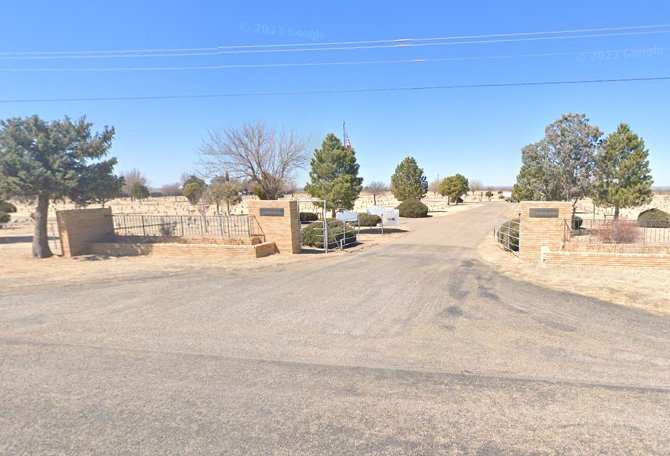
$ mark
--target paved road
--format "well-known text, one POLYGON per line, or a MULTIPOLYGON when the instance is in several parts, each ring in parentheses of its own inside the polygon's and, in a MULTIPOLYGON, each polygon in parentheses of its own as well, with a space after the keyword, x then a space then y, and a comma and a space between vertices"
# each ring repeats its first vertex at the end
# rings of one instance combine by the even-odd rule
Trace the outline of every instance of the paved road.
POLYGON ((511 280, 478 261, 475 247, 489 230, 489 219, 503 207, 493 204, 447 217, 413 221, 414 231, 393 243, 357 253, 237 273, 204 270, 164 277, 149 275, 121 283, 106 280, 77 287, 38 287, 19 296, 0 293, 0 453, 7 454, 185 454, 364 454, 369 453, 516 454, 670 454, 670 319, 511 280))

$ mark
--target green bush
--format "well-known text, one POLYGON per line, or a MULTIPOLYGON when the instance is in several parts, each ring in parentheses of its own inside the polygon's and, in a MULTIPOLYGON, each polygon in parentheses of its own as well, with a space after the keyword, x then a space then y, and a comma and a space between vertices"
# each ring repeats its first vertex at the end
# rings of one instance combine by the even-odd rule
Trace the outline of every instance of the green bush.
POLYGON ((318 216, 316 213, 308 212, 300 212, 300 221, 303 222, 312 222, 318 220, 318 216))
MULTIPOLYGON (((335 248, 340 246, 342 240, 345 244, 353 244, 357 242, 357 237, 354 228, 341 221, 333 219, 327 219, 328 231, 328 248, 335 248)), ((324 246, 324 226, 323 222, 315 222, 305 226, 302 230, 302 241, 303 245, 321 248, 324 246)))
POLYGON ((373 215, 365 213, 359 213, 358 218, 359 226, 372 227, 376 226, 381 223, 381 217, 378 215, 373 215))
POLYGON ((428 211, 428 207, 420 201, 415 199, 410 199, 402 202, 397 208, 399 212, 400 217, 413 218, 418 218, 427 217, 428 211))
POLYGON ((16 213, 17 211, 17 207, 12 204, 6 201, 0 200, 0 211, 6 213, 16 213))
POLYGON ((652 208, 644 211, 638 216, 638 221, 641 227, 670 228, 670 214, 656 208, 652 208))
POLYGON ((7 223, 9 222, 11 218, 10 214, 7 213, 3 211, 0 211, 0 223, 7 223))
POLYGON ((520 219, 513 219, 503 223, 500 227, 498 233, 497 232, 498 243, 508 250, 515 251, 519 251, 519 229, 520 219))

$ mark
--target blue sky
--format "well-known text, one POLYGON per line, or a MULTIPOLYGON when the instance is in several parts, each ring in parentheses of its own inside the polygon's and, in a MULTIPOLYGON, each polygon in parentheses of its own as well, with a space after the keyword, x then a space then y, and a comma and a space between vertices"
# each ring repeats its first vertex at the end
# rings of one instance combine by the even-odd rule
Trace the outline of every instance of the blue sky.
MULTIPOLYGON (((119 160, 118 171, 137 168, 147 175, 153 187, 178 180, 182 172, 194 169, 197 149, 209 129, 238 126, 246 121, 263 120, 273 126, 291 128, 310 139, 310 150, 318 146, 328 131, 340 135, 344 119, 365 179, 388 181, 397 163, 408 154, 415 157, 430 179, 459 172, 486 185, 512 185, 519 168, 521 147, 542 137, 544 126, 566 112, 584 112, 607 134, 620 122, 628 122, 647 142, 656 185, 670 185, 670 81, 599 84, 371 93, 325 94, 170 100, 38 103, 0 103, 0 118, 37 114, 47 119, 86 115, 96 126, 113 125, 118 131, 112 152, 119 160)), ((635 26, 670 23, 670 7, 663 1, 615 2, 598 1, 528 2, 372 2, 350 1, 326 2, 206 2, 164 1, 129 2, 54 1, 14 2, 3 5, 0 53, 20 52, 191 48, 219 46, 380 40, 384 39, 443 37, 635 26)), ((228 69, 198 71, 0 72, 0 99, 146 96, 502 83, 510 82, 670 76, 670 33, 557 40, 311 52, 238 54, 199 56, 48 60, 0 59, 0 70, 12 68, 133 67, 178 67, 247 64, 465 58, 530 54, 559 54, 600 51, 593 54, 437 62, 228 69)), ((299 184, 306 182, 307 170, 299 175, 299 184)))

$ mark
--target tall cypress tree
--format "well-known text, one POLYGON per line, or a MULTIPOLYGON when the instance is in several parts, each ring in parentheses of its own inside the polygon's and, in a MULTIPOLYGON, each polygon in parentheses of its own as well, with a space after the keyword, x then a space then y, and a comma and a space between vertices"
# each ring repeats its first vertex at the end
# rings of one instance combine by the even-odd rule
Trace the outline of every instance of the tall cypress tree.
POLYGON ((334 134, 329 133, 325 138, 320 149, 315 150, 314 156, 311 160, 310 182, 305 187, 305 191, 313 197, 326 200, 327 208, 331 210, 334 217, 336 210, 353 209, 355 201, 360 193, 362 186, 363 179, 358 176, 359 168, 353 148, 347 149, 334 134))
POLYGON ((601 144, 596 157, 594 202, 607 207, 614 207, 614 218, 618 219, 621 208, 632 207, 648 203, 651 199, 652 195, 651 187, 653 183, 648 157, 648 151, 645 147, 644 140, 634 133, 627 124, 623 123, 618 126, 616 132, 611 133, 601 144))

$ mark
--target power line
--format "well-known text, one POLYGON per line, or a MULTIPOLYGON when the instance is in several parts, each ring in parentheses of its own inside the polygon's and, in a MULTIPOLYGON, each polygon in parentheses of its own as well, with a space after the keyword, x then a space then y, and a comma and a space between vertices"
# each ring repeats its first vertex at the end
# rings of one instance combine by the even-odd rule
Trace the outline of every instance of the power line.
POLYGON ((131 67, 49 67, 27 68, 0 68, 0 73, 82 72, 131 72, 136 71, 141 72, 148 71, 152 72, 165 71, 195 71, 233 69, 276 68, 313 67, 351 65, 367 65, 390 64, 450 62, 467 61, 502 60, 506 59, 527 58, 585 56, 594 55, 601 53, 615 53, 648 51, 652 50, 661 52, 670 50, 670 47, 653 47, 640 49, 630 48, 548 53, 514 54, 463 57, 429 58, 396 59, 352 61, 311 62, 293 63, 238 64, 190 66, 131 67))
POLYGON ((492 38, 502 38, 507 37, 578 33, 607 32, 611 31, 636 30, 670 27, 670 24, 660 24, 629 26, 561 30, 490 34, 470 35, 462 35, 438 37, 416 38, 401 38, 370 40, 323 42, 246 45, 229 45, 210 47, 182 48, 142 49, 116 50, 53 51, 11 52, 0 52, 0 56, 39 56, 85 54, 112 54, 151 53, 158 52, 162 53, 169 52, 213 51, 229 49, 249 49, 293 47, 311 47, 390 43, 399 43, 454 40, 492 38))
POLYGON ((119 54, 96 54, 20 55, 0 55, 0 60, 47 60, 102 59, 137 58, 191 57, 211 56, 218 55, 276 53, 317 52, 330 51, 344 51, 374 49, 429 47, 463 45, 509 43, 566 40, 607 37, 636 36, 670 33, 670 30, 654 30, 643 32, 630 32, 604 33, 580 35, 551 36, 520 38, 455 41, 421 42, 414 42, 403 40, 390 44, 346 46, 322 47, 307 47, 260 49, 225 50, 198 52, 162 53, 147 53, 137 54, 133 53, 119 54))
POLYGON ((212 94, 141 96, 107 97, 44 98, 22 99, 0 99, 0 104, 37 103, 72 102, 121 101, 172 100, 185 99, 197 99, 220 98, 274 96, 295 95, 340 94, 398 92, 467 89, 525 87, 566 85, 634 82, 645 82, 670 80, 670 76, 580 80, 544 81, 534 81, 503 83, 494 83, 450 85, 392 87, 349 89, 283 91, 251 92, 212 94))

